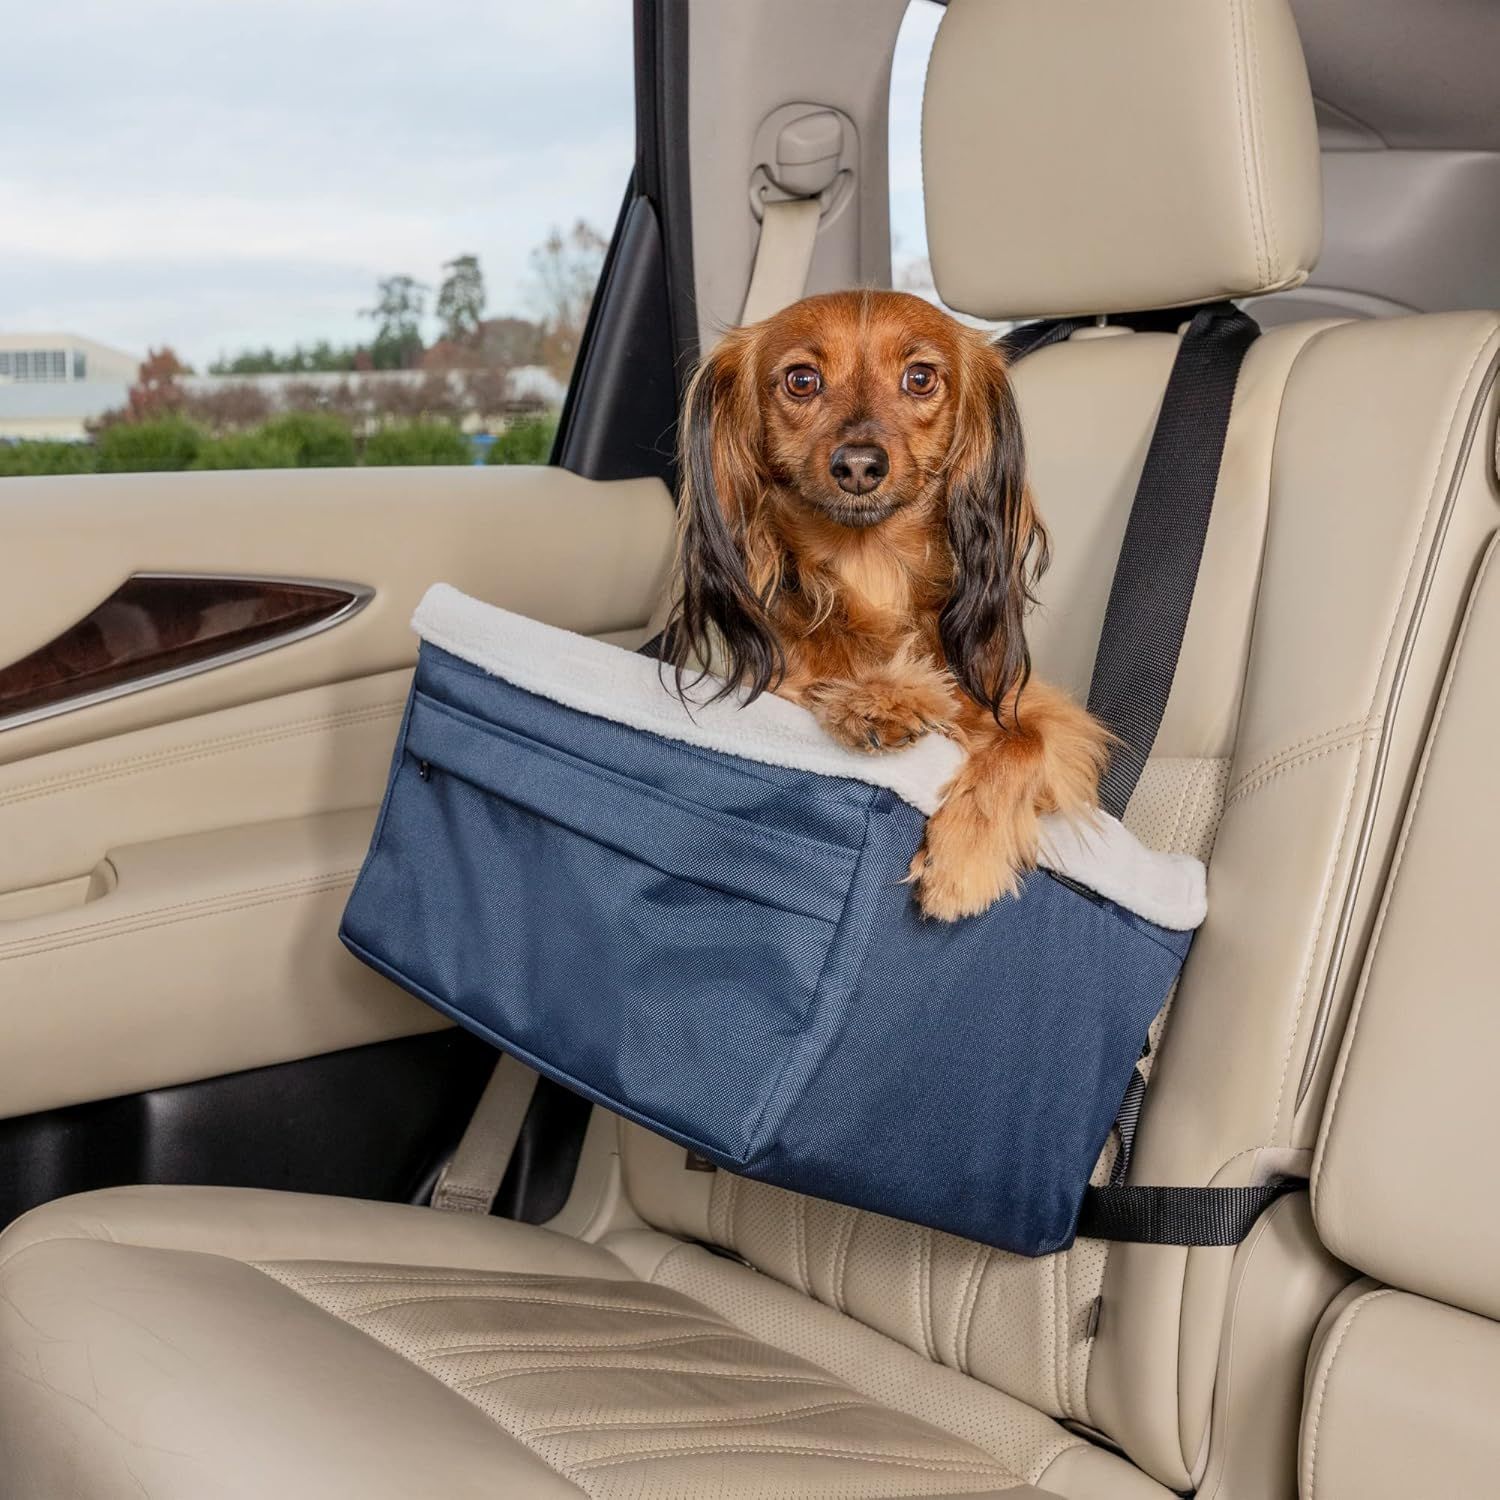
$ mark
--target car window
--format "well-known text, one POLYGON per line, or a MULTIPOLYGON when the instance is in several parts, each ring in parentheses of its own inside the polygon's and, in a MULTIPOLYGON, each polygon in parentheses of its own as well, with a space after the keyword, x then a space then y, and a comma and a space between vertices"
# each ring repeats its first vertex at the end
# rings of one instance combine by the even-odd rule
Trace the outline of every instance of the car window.
POLYGON ((471 0, 218 0, 207 6, 172 0, 55 0, 9 13, 0 55, 0 221, 6 225, 0 316, 0 474, 471 461, 544 462, 633 155, 631 7, 622 0, 550 0, 544 5, 474 5, 471 0), (57 67, 66 59, 66 107, 59 107, 57 67))
MULTIPOLYGON (((902 21, 893 58, 888 112, 889 130, 889 177, 892 268, 891 284, 895 289, 910 291, 946 308, 934 285, 928 253, 922 181, 921 146, 922 98, 927 67, 944 7, 935 0, 911 0, 902 21)), ((1001 332, 1013 324, 987 322, 954 312, 964 323, 1001 332)))

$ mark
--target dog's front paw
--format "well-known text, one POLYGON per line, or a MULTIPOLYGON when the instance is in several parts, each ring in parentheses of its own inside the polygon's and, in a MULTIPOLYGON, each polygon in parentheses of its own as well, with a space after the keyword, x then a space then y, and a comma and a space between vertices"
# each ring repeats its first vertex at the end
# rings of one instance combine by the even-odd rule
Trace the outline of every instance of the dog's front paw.
POLYGON ((836 682, 823 685, 810 695, 811 708, 830 737, 849 747, 872 754, 907 747, 928 732, 946 730, 953 706, 951 696, 941 686, 924 682, 878 683, 836 682))
POLYGON ((916 901, 924 917, 949 922, 980 914, 1001 898, 1018 894, 1023 875, 1035 866, 1039 849, 1039 827, 1034 814, 997 819, 978 808, 972 796, 953 792, 929 821, 923 843, 911 862, 908 879, 915 884, 916 901))

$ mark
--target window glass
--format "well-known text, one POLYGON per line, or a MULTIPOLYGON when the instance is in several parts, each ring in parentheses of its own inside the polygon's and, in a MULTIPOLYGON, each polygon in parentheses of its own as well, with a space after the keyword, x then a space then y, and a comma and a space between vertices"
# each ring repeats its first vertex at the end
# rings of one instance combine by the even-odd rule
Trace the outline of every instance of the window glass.
MULTIPOLYGON (((944 8, 935 0, 911 0, 902 22, 893 59, 889 105, 889 163, 892 258, 892 287, 912 292, 944 307, 934 286, 928 252, 922 181, 921 148, 922 97, 927 66, 944 8)), ((971 326, 1002 331, 1014 325, 1007 323, 992 323, 954 313, 971 326)))
POLYGON ((396 0, 56 0, 11 8, 0 53, 0 221, 6 225, 0 323, 0 474, 168 467, 269 467, 337 463, 544 462, 634 152, 631 6, 623 0, 549 0, 542 5, 396 0), (57 110, 57 68, 66 59, 68 108, 57 110))

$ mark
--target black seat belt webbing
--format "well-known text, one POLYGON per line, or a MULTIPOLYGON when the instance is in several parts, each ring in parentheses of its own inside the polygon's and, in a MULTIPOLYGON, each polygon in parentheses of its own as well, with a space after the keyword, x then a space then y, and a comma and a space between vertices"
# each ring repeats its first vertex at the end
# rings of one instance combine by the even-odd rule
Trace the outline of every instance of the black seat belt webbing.
MULTIPOLYGON (((1259 330, 1253 319, 1226 301, 1192 309, 1172 367, 1116 564, 1091 682, 1088 707, 1119 738, 1100 788, 1101 807, 1122 818, 1155 743, 1173 682, 1203 553, 1240 365, 1259 330)), ((1119 1147, 1108 1185, 1086 1189, 1077 1232, 1087 1237, 1182 1246, 1237 1244, 1270 1204, 1300 1183, 1281 1177, 1261 1186, 1237 1188, 1127 1186, 1126 1180, 1147 1079, 1137 1065, 1122 1101, 1115 1125, 1119 1147)), ((1074 318, 1022 325, 999 342, 1011 362, 1069 337, 1091 320, 1074 318)))
POLYGON ((1265 1210, 1287 1193, 1305 1186, 1299 1178, 1277 1177, 1262 1185, 1242 1187, 1169 1187, 1113 1185, 1106 1188, 1090 1188, 1085 1195, 1077 1229, 1078 1236, 1151 1244, 1183 1246, 1234 1246, 1242 1241, 1265 1210))
POLYGON ((1109 595, 1087 707, 1119 738, 1099 790, 1103 808, 1121 818, 1154 746, 1175 675, 1210 520, 1237 377, 1243 358, 1260 330, 1252 319, 1229 303, 1217 303, 1196 311, 1179 345, 1133 503, 1109 595))

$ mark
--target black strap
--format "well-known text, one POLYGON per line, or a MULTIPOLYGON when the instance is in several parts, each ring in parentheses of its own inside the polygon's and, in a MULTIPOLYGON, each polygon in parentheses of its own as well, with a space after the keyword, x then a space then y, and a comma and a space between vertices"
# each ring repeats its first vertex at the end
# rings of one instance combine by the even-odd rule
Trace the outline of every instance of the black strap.
POLYGON ((1229 303, 1218 303, 1197 311, 1180 342, 1136 493, 1111 587, 1087 707, 1119 738, 1099 789, 1102 807, 1121 818, 1154 745, 1175 674, 1208 529, 1239 367, 1259 331, 1255 321, 1229 303))
MULTIPOLYGON (((1120 738, 1099 792, 1102 807, 1122 817, 1155 742, 1173 681, 1203 553, 1239 369, 1259 327, 1228 302, 1167 313, 1144 327, 1176 327, 1187 318, 1131 510, 1105 614, 1087 706, 1120 738)), ((1125 1184, 1147 1081, 1139 1065, 1133 1071, 1115 1123, 1119 1147, 1108 1186, 1087 1188, 1078 1226, 1079 1235, 1115 1240, 1185 1246, 1238 1244, 1271 1202, 1301 1184, 1288 1177, 1250 1188, 1132 1187, 1125 1184)), ((1089 320, 1063 319, 1021 326, 999 344, 1011 361, 1069 337, 1089 320)))
POLYGON ((1284 1195, 1306 1185, 1293 1177, 1275 1177, 1263 1185, 1231 1188, 1131 1186, 1090 1187, 1086 1192, 1077 1228, 1078 1236, 1151 1244, 1183 1246, 1234 1246, 1241 1242, 1267 1208, 1284 1195))
POLYGON ((1114 1124, 1118 1142, 1118 1151, 1112 1167, 1109 1182, 1110 1188, 1124 1185, 1133 1152, 1134 1140, 1144 1099, 1147 1080, 1139 1060, 1133 1070, 1114 1124))
POLYGON ((1021 324, 1011 330, 997 341, 997 345, 1009 362, 1014 362, 1040 349, 1064 340, 1080 329, 1093 324, 1094 320, 1087 318, 1062 318, 1021 324))
MULTIPOLYGON (((1169 378, 1133 503, 1110 592, 1088 700, 1089 709, 1120 738, 1100 787, 1100 804, 1117 818, 1124 812, 1153 747, 1171 687, 1197 579, 1240 365, 1259 330, 1254 320, 1227 301, 1169 313, 1173 319, 1189 318, 1169 378)), ((1011 362, 1067 338, 1093 321, 1083 317, 1022 324, 998 342, 1011 362)))

